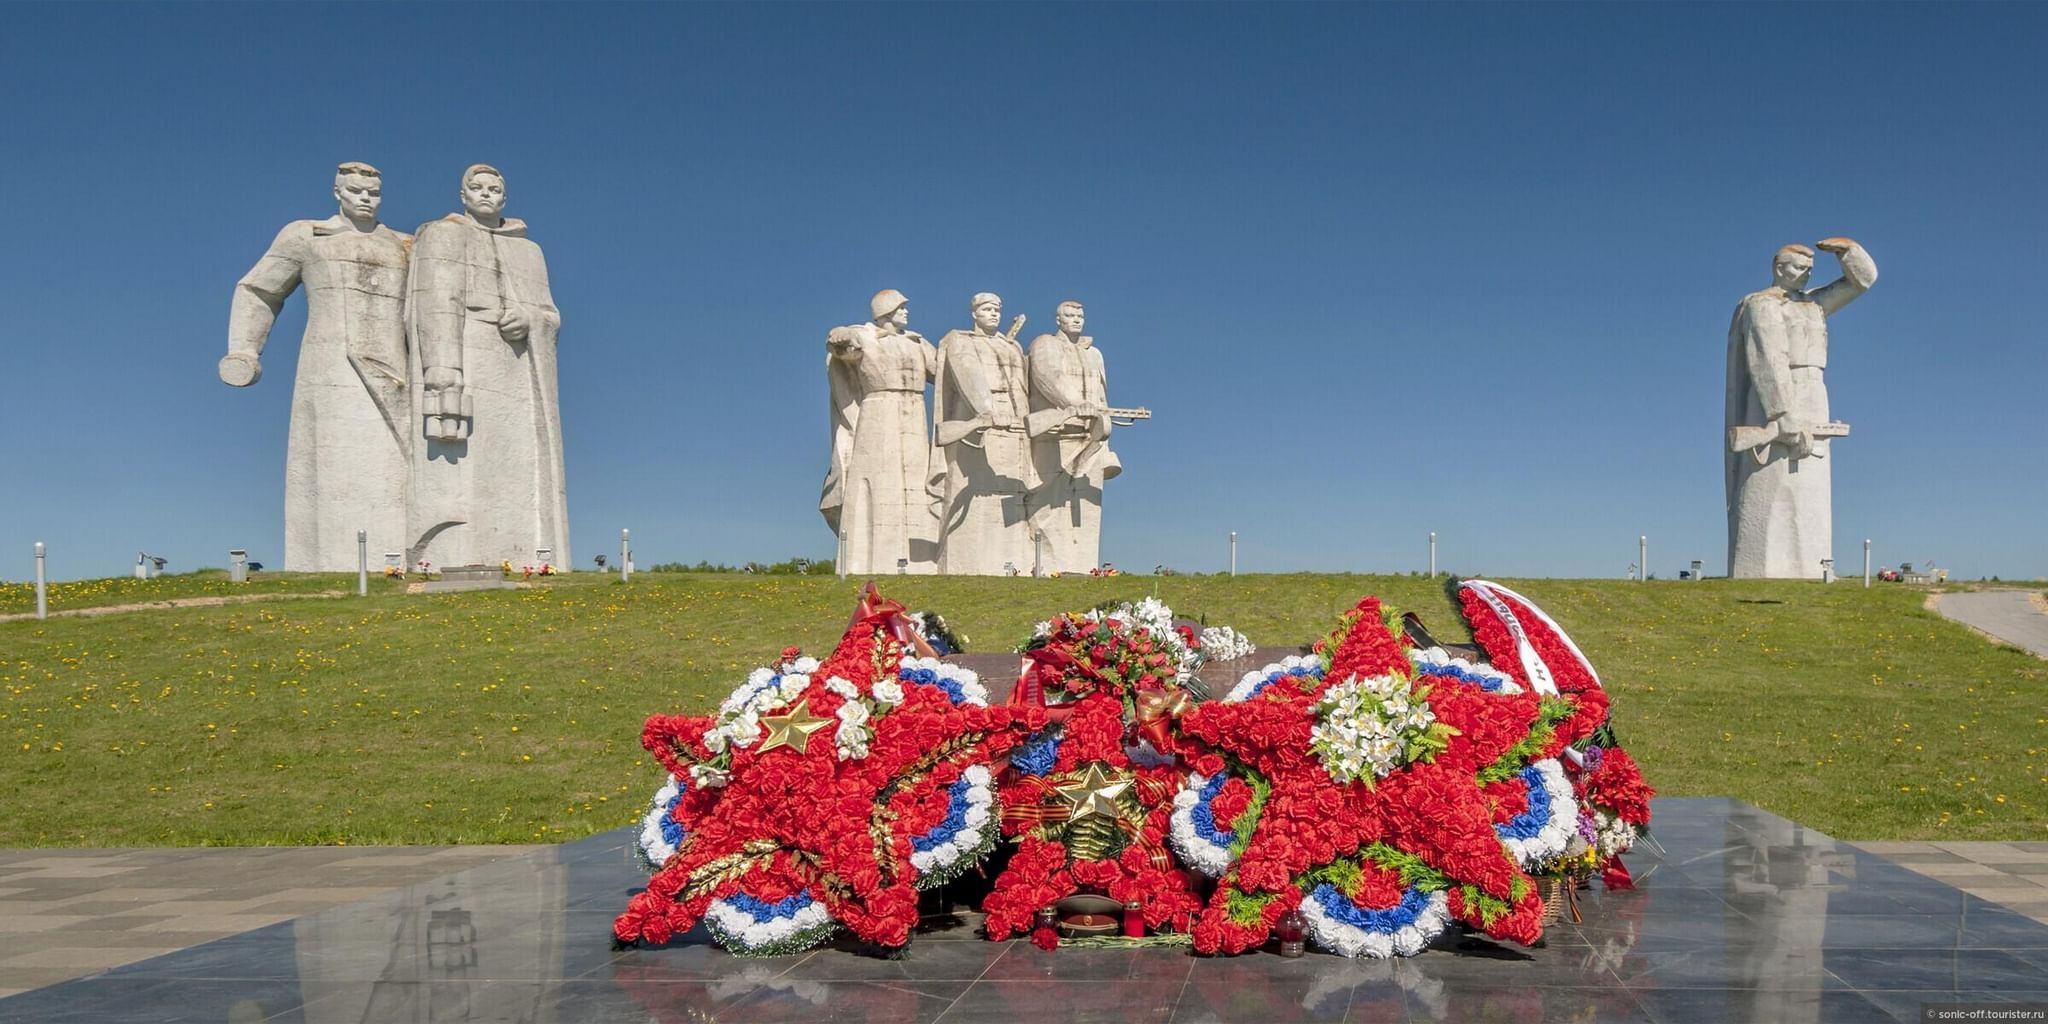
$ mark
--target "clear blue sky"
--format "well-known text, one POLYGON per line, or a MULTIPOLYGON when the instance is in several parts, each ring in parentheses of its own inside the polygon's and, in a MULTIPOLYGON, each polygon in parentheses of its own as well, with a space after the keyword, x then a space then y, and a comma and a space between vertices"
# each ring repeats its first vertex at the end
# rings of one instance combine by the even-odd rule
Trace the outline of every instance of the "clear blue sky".
POLYGON ((1776 246, 1847 233, 1874 253, 1883 280, 1834 321, 1829 390, 1855 435, 1834 448, 1836 555, 1849 568, 1870 535, 1882 562, 1933 557, 1965 574, 2048 575, 2048 373, 2043 324, 2048 6, 1720 6, 258 6, 9 6, 0 40, 0 191, 10 204, 0 262, 0 577, 26 577, 32 541, 49 541, 58 577, 123 573, 139 547, 169 555, 175 568, 223 564, 230 546, 279 562, 288 404, 303 298, 277 324, 260 386, 236 392, 217 382, 231 287, 285 221, 330 215, 333 165, 363 159, 385 171, 386 221, 405 229, 453 209, 460 168, 484 160, 507 171, 511 206, 546 250, 564 325, 561 380, 574 544, 582 565, 633 527, 641 560, 770 560, 832 551, 815 506, 826 455, 823 332, 860 319, 877 287, 909 294, 913 327, 932 337, 967 323, 968 296, 994 289, 1042 330, 1060 298, 1084 299, 1118 404, 1150 405, 1158 418, 1117 435, 1126 470, 1107 498, 1104 556, 1130 568, 1220 569, 1234 528, 1245 570, 1420 569, 1434 528, 1446 568, 1495 574, 1619 575, 1647 532, 1657 573, 1725 558, 1720 438, 1726 322, 1739 297, 1765 285, 1776 246))

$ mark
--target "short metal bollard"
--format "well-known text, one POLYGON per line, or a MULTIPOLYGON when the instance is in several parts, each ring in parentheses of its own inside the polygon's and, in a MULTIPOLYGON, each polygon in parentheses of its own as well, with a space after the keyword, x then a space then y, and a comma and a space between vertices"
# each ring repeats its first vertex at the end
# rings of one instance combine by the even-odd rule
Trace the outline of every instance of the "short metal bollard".
POLYGON ((36 542, 34 546, 36 614, 38 620, 47 619, 46 549, 44 543, 36 542))

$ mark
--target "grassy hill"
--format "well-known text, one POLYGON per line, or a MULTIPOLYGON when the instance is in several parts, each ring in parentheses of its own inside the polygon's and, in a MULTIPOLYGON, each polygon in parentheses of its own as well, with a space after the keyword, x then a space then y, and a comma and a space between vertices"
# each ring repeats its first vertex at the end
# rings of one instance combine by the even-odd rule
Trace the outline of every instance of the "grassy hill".
MULTIPOLYGON (((749 670, 792 642, 821 655, 843 626, 857 588, 849 582, 801 577, 642 573, 630 584, 586 573, 515 591, 407 597, 380 580, 371 595, 139 611, 92 618, 0 622, 0 769, 7 781, 0 845, 518 842, 565 840, 632 821, 661 777, 637 739, 647 713, 709 709, 749 670)), ((1990 643, 1922 609, 1925 592, 1902 587, 1719 581, 1698 582, 1507 581, 1542 604, 1582 645, 1612 692, 1618 730, 1662 793, 1735 795, 1843 838, 2036 839, 2048 833, 2048 663, 1990 643)), ((977 650, 1007 650, 1049 612, 1155 592, 1184 615, 1235 625, 1261 644, 1289 648, 1322 633, 1338 612, 1367 592, 1422 615, 1442 637, 1464 637, 1440 579, 1338 575, 1043 580, 915 579, 890 581, 889 596, 944 613, 977 650)), ((182 577, 153 592, 133 582, 99 588, 103 603, 226 591, 228 584, 182 577)), ((353 589, 353 577, 303 575, 265 584, 288 594, 353 589)))

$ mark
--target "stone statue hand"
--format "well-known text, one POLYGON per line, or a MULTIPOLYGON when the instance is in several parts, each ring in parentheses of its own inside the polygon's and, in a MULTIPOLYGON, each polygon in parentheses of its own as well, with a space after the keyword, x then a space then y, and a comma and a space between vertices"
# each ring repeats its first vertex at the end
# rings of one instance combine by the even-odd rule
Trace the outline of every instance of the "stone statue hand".
POLYGON ((516 309, 508 308, 499 322, 498 327, 502 338, 509 343, 517 344, 527 340, 530 330, 529 321, 516 309))
POLYGON ((1786 446, 1794 458, 1805 458, 1814 453, 1814 439, 1808 425, 1787 420, 1779 421, 1779 433, 1778 442, 1786 446))
POLYGON ((1836 236, 1818 241, 1814 246, 1819 249, 1840 256, 1859 245, 1850 238, 1836 236))
POLYGON ((218 371, 220 378, 225 384, 235 387, 247 387, 260 380, 261 368, 259 359, 255 356, 245 353, 237 353, 231 352, 223 357, 218 364, 218 371))
POLYGON ((464 440, 467 436, 467 413, 461 370, 447 367, 429 367, 423 373, 424 396, 422 413, 425 424, 425 433, 430 439, 449 442, 464 440))

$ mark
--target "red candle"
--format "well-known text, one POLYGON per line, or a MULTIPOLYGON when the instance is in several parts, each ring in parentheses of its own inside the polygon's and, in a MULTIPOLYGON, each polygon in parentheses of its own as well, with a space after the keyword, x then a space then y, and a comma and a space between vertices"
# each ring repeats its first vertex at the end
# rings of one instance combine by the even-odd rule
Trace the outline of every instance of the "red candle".
POLYGON ((1145 933, 1145 925, 1143 919, 1141 901, 1132 900, 1125 903, 1123 917, 1123 936, 1132 938, 1143 937, 1145 933))
POLYGON ((1298 909, 1292 909, 1282 916, 1276 924, 1275 933, 1279 941, 1279 952, 1281 956, 1291 958, 1303 956, 1305 952, 1306 920, 1298 909))
POLYGON ((1037 911, 1033 939, 1033 943, 1040 948, 1050 950, 1058 946, 1058 937, 1056 915, 1052 908, 1043 908, 1037 911))

